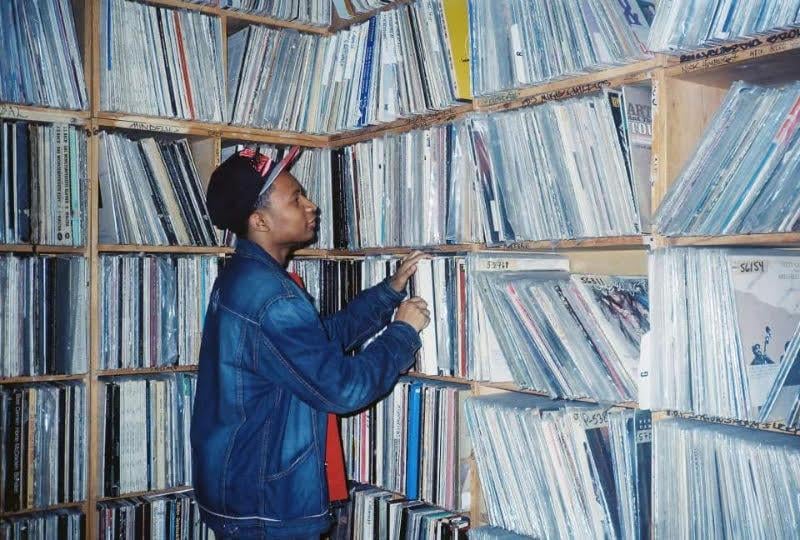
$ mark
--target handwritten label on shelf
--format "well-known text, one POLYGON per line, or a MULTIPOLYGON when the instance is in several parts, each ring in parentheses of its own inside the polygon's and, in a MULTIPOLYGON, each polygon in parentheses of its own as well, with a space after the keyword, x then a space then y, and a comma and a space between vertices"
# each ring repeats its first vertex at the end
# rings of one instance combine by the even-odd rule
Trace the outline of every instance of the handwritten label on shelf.
MULTIPOLYGON (((800 37, 800 29, 797 28, 774 34, 764 38, 754 38, 745 42, 727 45, 683 55, 680 56, 680 63, 691 62, 701 60, 708 60, 727 55, 733 56, 737 53, 752 50, 751 58, 759 56, 764 52, 752 49, 757 49, 763 45, 768 44, 774 45, 800 37)), ((768 52, 778 52, 785 49, 785 45, 774 48, 770 48, 768 52)), ((701 67, 713 67, 720 64, 710 63, 710 66, 702 62, 701 67)))
POLYGON ((181 131, 178 127, 172 126, 148 123, 144 122, 137 122, 131 122, 129 127, 132 129, 157 132, 172 133, 178 133, 181 131))
POLYGON ((725 418, 700 414, 687 413, 676 411, 667 411, 667 415, 671 417, 676 417, 685 419, 696 420, 732 426, 766 430, 771 430, 795 435, 800 434, 800 427, 792 427, 780 422, 774 422, 762 423, 755 421, 725 418))
POLYGON ((0 105, 0 117, 8 118, 25 119, 29 117, 28 114, 17 106, 9 104, 0 105))

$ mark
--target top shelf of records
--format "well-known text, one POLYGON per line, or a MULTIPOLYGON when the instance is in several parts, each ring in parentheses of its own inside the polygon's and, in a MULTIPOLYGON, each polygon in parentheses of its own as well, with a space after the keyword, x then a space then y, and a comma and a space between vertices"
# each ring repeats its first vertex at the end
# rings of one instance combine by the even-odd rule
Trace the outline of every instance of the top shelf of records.
MULTIPOLYGON (((657 71, 670 78, 689 78, 718 88, 740 78, 772 79, 776 72, 792 72, 800 49, 800 29, 763 30, 754 37, 736 40, 730 33, 713 48, 681 41, 655 17, 639 8, 619 13, 610 8, 592 14, 613 29, 600 37, 576 36, 584 52, 571 54, 545 33, 538 54, 533 54, 533 32, 545 32, 537 27, 523 28, 517 12, 500 17, 486 0, 349 1, 333 2, 335 10, 348 9, 355 14, 374 4, 378 9, 351 17, 346 31, 339 20, 332 35, 323 27, 236 11, 237 2, 225 0, 83 0, 94 9, 69 10, 67 0, 52 0, 58 11, 74 18, 76 32, 58 36, 65 50, 46 58, 50 70, 7 85, 0 97, 0 117, 81 123, 94 116, 100 123, 134 129, 318 147, 337 147, 373 138, 448 123, 471 113, 517 109, 653 79, 657 71), (86 61, 86 46, 95 49, 95 66, 86 61), (15 103, 41 103, 54 108, 30 107, 15 103), (54 87, 53 81, 64 79, 72 86, 54 87), (299 91, 310 92, 306 101, 296 99, 299 91), (84 66, 87 76, 70 77, 84 66), (139 39, 141 30, 150 33, 152 39, 139 39), (599 54, 604 45, 617 53, 599 54), (483 62, 480 51, 493 51, 483 62), (313 34, 285 32, 297 28, 313 34), (279 58, 269 66, 262 59, 279 58), (154 84, 133 84, 144 79, 154 84)), ((25 46, 12 39, 8 48, 26 63, 25 46)), ((22 20, 24 3, 12 3, 11 13, 22 20)), ((283 13, 277 1, 273 12, 283 13)))

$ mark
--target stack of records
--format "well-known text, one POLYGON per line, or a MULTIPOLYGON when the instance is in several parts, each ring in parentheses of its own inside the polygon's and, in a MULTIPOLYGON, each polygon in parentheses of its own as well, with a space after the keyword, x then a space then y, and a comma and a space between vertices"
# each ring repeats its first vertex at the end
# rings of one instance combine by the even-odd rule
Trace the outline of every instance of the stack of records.
POLYGON ((732 2, 728 0, 671 0, 660 2, 650 31, 649 46, 654 51, 677 54, 704 47, 717 47, 730 43, 798 26, 800 22, 800 2, 796 0, 732 2))
POLYGON ((86 132, 78 127, 62 124, 29 124, 25 122, 0 121, 0 243, 23 243, 32 242, 49 245, 78 246, 85 244, 87 205, 87 145, 86 132))
POLYGON ((466 400, 466 412, 489 523, 511 531, 540 538, 649 538, 650 436, 651 425, 649 412, 628 410, 610 411, 584 404, 561 402, 515 393, 474 398, 466 400))
POLYGON ((339 512, 337 523, 329 534, 331 540, 419 539, 454 540, 466 540, 469 527, 469 519, 465 516, 448 511, 417 500, 409 500, 398 494, 372 487, 356 485, 351 491, 350 501, 344 509, 339 512))
POLYGON ((221 19, 194 11, 169 9, 125 0, 101 0, 100 5, 100 106, 103 111, 118 112, 218 122, 225 121, 224 106, 225 94, 222 59, 223 53, 221 19))
POLYGON ((465 262, 463 257, 447 256, 420 260, 417 264, 417 270, 410 282, 409 295, 419 297, 425 300, 431 315, 431 322, 420 334, 422 344, 414 370, 426 374, 465 377, 467 373, 467 323, 465 309, 467 299, 465 262))
POLYGON ((151 138, 132 140, 116 133, 100 132, 99 184, 100 192, 99 239, 101 243, 119 244, 168 245, 189 245, 218 246, 218 233, 211 222, 206 206, 204 192, 188 141, 158 141, 151 138))
POLYGON ((101 408, 98 423, 100 427, 99 461, 101 468, 99 483, 105 496, 118 496, 126 493, 157 490, 192 484, 191 447, 189 438, 192 410, 196 385, 196 375, 179 373, 149 378, 130 378, 107 381, 100 385, 99 403, 101 408))
POLYGON ((339 214, 338 247, 354 249, 374 247, 417 246, 431 246, 445 243, 448 206, 450 151, 450 129, 446 126, 439 126, 428 129, 412 131, 401 135, 391 135, 346 147, 334 153, 334 204, 339 214))
POLYGON ((213 6, 245 13, 269 17, 280 20, 289 21, 316 26, 326 27, 330 26, 332 19, 332 4, 328 1, 306 0, 187 0, 193 3, 213 6))
POLYGON ((468 536, 470 540, 526 540, 534 538, 532 537, 519 534, 494 526, 483 526, 476 528, 470 529, 468 536))
POLYGON ((800 491, 800 437, 674 418, 654 422, 653 437, 653 539, 689 538, 797 538, 800 508, 797 496, 800 491))
POLYGON ((100 363, 101 369, 123 369, 196 364, 198 356, 206 307, 219 269, 220 260, 213 256, 187 256, 183 257, 122 255, 118 256, 100 256, 101 279, 99 295, 101 304, 100 331, 101 340, 100 363))
POLYGON ((307 35, 252 25, 230 36, 228 43, 228 101, 230 116, 233 124, 310 133, 334 133, 449 108, 457 102, 449 40, 445 37, 446 27, 441 0, 420 0, 412 4, 381 12, 367 22, 330 36, 307 35))
MULTIPOLYGON (((454 187, 463 198, 475 193, 474 216, 483 226, 486 242, 493 243, 521 240, 543 240, 632 235, 639 234, 647 223, 650 166, 648 143, 635 133, 650 130, 648 89, 630 87, 623 90, 560 101, 502 114, 474 115, 458 121, 455 125, 469 133, 468 147, 457 150, 461 155, 470 154, 475 171, 473 182, 454 187)), ((458 137, 456 143, 467 142, 458 137)))
POLYGON ((341 19, 347 20, 391 4, 395 0, 333 0, 333 4, 337 16, 341 19))
POLYGON ((53 538, 57 538, 61 540, 83 540, 86 536, 86 519, 82 512, 76 510, 62 509, 51 512, 4 518, 0 525, 0 538, 8 539, 26 538, 30 540, 43 540, 53 538))
MULTIPOLYGON (((304 189, 306 197, 319 208, 319 227, 315 243, 307 247, 314 249, 333 249, 334 226, 333 213, 332 178, 332 163, 331 150, 319 148, 304 148, 289 171, 298 181, 304 189)), ((275 161, 279 161, 286 151, 286 147, 278 147, 271 145, 248 145, 240 144, 226 147, 222 150, 221 156, 222 162, 235 153, 246 148, 251 148, 269 157, 275 161)))
POLYGON ((471 449, 463 414, 463 403, 470 391, 469 386, 429 381, 402 379, 388 397, 359 414, 342 419, 342 434, 348 477, 355 481, 375 485, 403 494, 410 499, 419 499, 455 511, 467 511, 470 506, 470 463, 471 449))
POLYGON ((2 437, 2 454, 0 458, 0 510, 11 512, 46 507, 59 504, 82 501, 86 498, 87 452, 87 435, 86 392, 83 384, 69 383, 0 387, 0 422, 2 437))
POLYGON ((0 299, 0 377, 29 376, 84 373, 88 365, 88 289, 86 285, 89 279, 86 258, 70 256, 49 256, 45 257, 2 255, 0 259, 0 290, 4 291, 0 299))
POLYGON ((555 397, 592 399, 602 402, 628 402, 636 400, 638 370, 641 336, 649 330, 648 313, 647 279, 643 277, 623 277, 536 271, 518 269, 513 271, 478 271, 470 275, 470 283, 479 296, 515 381, 519 386, 555 397))
POLYGON ((800 109, 800 82, 770 88, 737 82, 732 87, 712 122, 707 129, 694 154, 668 192, 655 217, 658 232, 667 235, 708 235, 800 231, 800 192, 797 188, 800 174, 800 125, 797 120, 800 109))
POLYGON ((114 540, 122 538, 142 538, 172 540, 214 540, 214 533, 201 522, 199 507, 189 490, 174 494, 155 496, 146 496, 115 501, 98 503, 100 529, 98 533, 98 540, 114 540))
POLYGON ((470 0, 470 27, 473 51, 472 60, 472 85, 476 96, 488 94, 630 63, 650 56, 646 45, 649 29, 649 10, 642 10, 637 1, 597 0, 590 2, 555 2, 548 0, 515 0, 498 4, 492 0, 470 0))
POLYGON ((0 54, 4 60, 0 69, 0 102, 21 103, 71 109, 86 109, 88 101, 83 65, 76 31, 71 2, 67 0, 52 0, 44 2, 33 2, 29 0, 3 0, 0 4, 0 13, 3 23, 0 33, 0 54))
POLYGON ((363 262, 359 260, 337 259, 294 259, 290 264, 289 269, 299 275, 303 281, 306 290, 323 318, 332 315, 346 306, 362 289, 362 278, 363 262))
MULTIPOLYGON (((746 420, 758 420, 765 401, 786 386, 796 386, 797 368, 786 367, 788 362, 796 363, 796 351, 790 346, 800 323, 800 253, 784 250, 712 249, 671 248, 654 252, 650 262, 650 279, 652 299, 652 365, 641 368, 650 374, 642 383, 640 398, 641 406, 746 420)), ((777 405, 771 403, 765 410, 768 414, 783 414, 795 402, 794 398, 777 405)))
POLYGON ((0 120, 0 244, 10 244, 31 242, 30 208, 31 210, 30 173, 29 127, 27 123, 0 120))

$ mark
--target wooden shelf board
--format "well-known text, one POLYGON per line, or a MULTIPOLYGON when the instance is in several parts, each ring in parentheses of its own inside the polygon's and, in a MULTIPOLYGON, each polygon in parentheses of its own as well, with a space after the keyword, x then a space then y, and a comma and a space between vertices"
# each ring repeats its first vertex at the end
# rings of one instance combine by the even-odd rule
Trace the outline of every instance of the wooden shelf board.
POLYGON ((404 255, 414 250, 418 250, 432 254, 450 254, 472 252, 493 252, 578 250, 641 249, 649 247, 649 236, 634 235, 632 236, 610 237, 544 241, 529 241, 515 242, 507 245, 489 246, 482 244, 446 244, 433 246, 407 247, 367 248, 355 250, 346 250, 304 249, 296 251, 294 256, 313 258, 353 258, 374 255, 404 255))
POLYGON ((97 125, 102 128, 114 128, 177 135, 181 135, 201 137, 211 137, 277 144, 296 145, 312 147, 327 147, 329 137, 318 135, 309 135, 301 133, 286 132, 230 125, 223 123, 157 117, 153 116, 106 112, 99 112, 96 118, 97 125))
POLYGON ((334 33, 354 26, 367 20, 378 14, 379 12, 394 9, 404 4, 410 3, 414 0, 396 0, 378 8, 358 15, 357 15, 350 19, 342 19, 337 16, 335 9, 333 11, 333 23, 329 29, 330 33, 334 33))
POLYGON ((579 75, 541 84, 499 92, 488 96, 478 97, 474 99, 475 110, 482 112, 494 112, 521 108, 582 95, 598 91, 604 88, 636 83, 648 80, 651 71, 662 66, 666 60, 660 55, 653 58, 633 63, 627 65, 579 75))
POLYGON ((40 513, 63 509, 78 509, 85 510, 86 501, 81 501, 79 502, 65 503, 39 508, 27 509, 19 511, 7 512, 0 512, 0 520, 16 517, 22 517, 27 515, 40 513))
POLYGON ((97 246, 100 253, 153 253, 176 254, 229 254, 234 252, 233 248, 222 246, 164 246, 142 245, 130 245, 102 244, 97 246))
POLYGON ((765 36, 744 40, 713 48, 704 49, 677 56, 671 57, 670 66, 665 69, 665 74, 670 77, 684 77, 712 73, 716 71, 734 68, 749 62, 760 61, 773 56, 793 51, 800 51, 800 29, 795 28, 791 30, 778 32, 765 36))
POLYGON ((243 21, 247 23, 254 23, 279 28, 292 29, 305 32, 326 35, 330 32, 327 27, 316 26, 297 22, 278 19, 266 16, 242 12, 206 5, 197 4, 180 0, 138 0, 144 3, 172 8, 177 8, 201 12, 207 14, 234 20, 243 21))
POLYGON ((458 384, 470 385, 473 381, 469 380, 465 378, 456 376, 434 375, 417 372, 413 371, 409 371, 404 375, 410 377, 420 379, 446 382, 458 384))
POLYGON ((597 404, 598 406, 611 407, 628 408, 632 409, 637 408, 637 403, 633 402, 623 402, 610 404, 608 403, 599 403, 598 401, 586 398, 567 398, 553 397, 538 391, 523 388, 513 382, 502 382, 476 381, 476 385, 513 392, 523 393, 541 397, 545 397, 557 401, 567 401, 580 402, 592 404, 597 404))
POLYGON ((144 375, 168 373, 177 373, 196 372, 198 368, 197 365, 181 365, 177 366, 168 366, 140 368, 131 368, 104 370, 100 370, 95 373, 99 377, 108 377, 127 376, 144 375))
POLYGON ((767 233, 736 235, 671 237, 655 236, 655 245, 659 247, 674 246, 745 246, 800 247, 800 231, 790 233, 767 233))
POLYGON ((462 103, 445 110, 397 120, 390 122, 330 136, 328 140, 331 147, 338 147, 345 146, 387 135, 399 134, 414 130, 423 129, 437 125, 447 124, 473 111, 472 103, 462 103))
POLYGON ((167 495, 177 493, 189 492, 193 490, 191 486, 179 486, 177 487, 164 489, 126 493, 119 496, 115 496, 99 497, 96 502, 101 503, 118 501, 145 496, 154 496, 167 495))
POLYGON ((34 250, 34 246, 31 244, 0 244, 0 253, 32 253, 34 250))
POLYGON ((85 379, 86 374, 70 374, 66 375, 49 375, 27 376, 0 377, 0 385, 15 384, 22 384, 37 383, 71 381, 80 381, 85 379))
POLYGON ((790 427, 780 422, 762 423, 754 421, 732 419, 698 414, 675 411, 653 411, 653 420, 658 421, 670 418, 680 418, 699 421, 708 423, 748 428, 758 430, 797 436, 800 435, 800 427, 795 428, 790 427))
POLYGON ((86 125, 89 121, 90 115, 90 111, 74 110, 70 110, 46 107, 24 105, 12 103, 0 103, 0 117, 7 119, 28 121, 35 122, 51 122, 66 123, 76 125, 86 125))
POLYGON ((85 255, 88 249, 84 246, 69 246, 47 245, 34 245, 34 251, 38 254, 68 254, 85 255))

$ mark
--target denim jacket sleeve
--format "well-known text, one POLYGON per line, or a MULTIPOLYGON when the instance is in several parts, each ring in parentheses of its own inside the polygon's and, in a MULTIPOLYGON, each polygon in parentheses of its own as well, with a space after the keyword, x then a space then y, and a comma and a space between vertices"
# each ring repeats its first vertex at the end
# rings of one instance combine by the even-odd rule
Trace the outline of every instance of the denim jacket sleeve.
POLYGON ((271 360, 259 363, 259 368, 268 378, 285 387, 311 406, 318 410, 343 414, 355 411, 368 405, 391 390, 400 374, 414 363, 414 354, 420 346, 419 334, 409 325, 403 322, 391 322, 383 334, 357 355, 346 356, 338 342, 329 339, 317 313, 309 302, 298 297, 283 297, 273 302, 265 311, 261 319, 261 337, 271 360))
POLYGON ((374 335, 390 322, 394 311, 405 297, 405 292, 396 292, 389 284, 388 279, 375 286, 363 291, 350 301, 345 308, 323 319, 323 323, 331 339, 337 341, 345 351, 349 351, 361 345, 365 340, 374 335))

